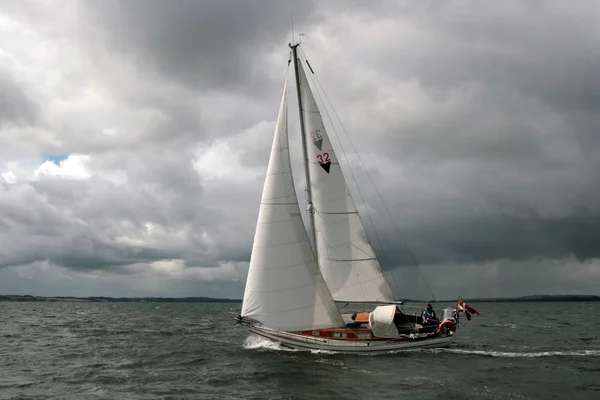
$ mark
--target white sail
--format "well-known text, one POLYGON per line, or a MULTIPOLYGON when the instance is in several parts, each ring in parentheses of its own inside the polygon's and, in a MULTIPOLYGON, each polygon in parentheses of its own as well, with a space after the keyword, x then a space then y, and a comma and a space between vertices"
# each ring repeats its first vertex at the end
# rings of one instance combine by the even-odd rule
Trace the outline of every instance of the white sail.
POLYGON ((272 328, 282 330, 296 330, 313 329, 344 326, 343 321, 318 267, 302 220, 294 186, 289 155, 287 120, 287 79, 286 79, 268 167, 265 180, 243 302, 241 315, 254 319, 272 328))
POLYGON ((324 124, 303 68, 300 63, 299 71, 301 94, 307 140, 307 154, 310 174, 318 263, 331 293, 336 301, 393 301, 394 297, 390 286, 385 277, 367 236, 356 207, 343 176, 339 163, 325 129, 324 124))

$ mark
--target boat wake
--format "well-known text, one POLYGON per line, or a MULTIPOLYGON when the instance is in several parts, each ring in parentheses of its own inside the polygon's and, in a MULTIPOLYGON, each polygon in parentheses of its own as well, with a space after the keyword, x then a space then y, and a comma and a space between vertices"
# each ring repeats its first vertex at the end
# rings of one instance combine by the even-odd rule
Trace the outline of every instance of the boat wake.
MULTIPOLYGON (((378 355, 405 353, 432 353, 436 354, 443 353, 447 353, 467 355, 475 355, 487 357, 506 358, 530 358, 553 357, 600 357, 600 349, 586 350, 558 351, 524 352, 513 352, 486 350, 474 350, 451 348, 438 348, 436 349, 417 349, 395 350, 379 354, 378 355)), ((258 336, 249 336, 244 343, 244 349, 262 349, 278 351, 294 352, 305 351, 300 349, 292 349, 285 347, 280 344, 258 336)), ((310 350, 311 354, 330 355, 342 354, 335 351, 323 350, 310 350)), ((372 356, 372 354, 359 354, 366 356, 372 356)))
POLYGON ((492 351, 476 350, 454 349, 451 348, 447 349, 436 349, 435 352, 441 352, 470 355, 478 355, 491 357, 510 358, 528 358, 551 357, 596 357, 600 356, 600 350, 584 350, 562 351, 525 352, 512 352, 492 351))
POLYGON ((268 340, 268 339, 257 336, 249 336, 245 341, 243 347, 246 349, 262 349, 280 351, 288 351, 295 352, 301 350, 287 348, 283 346, 279 343, 268 340))

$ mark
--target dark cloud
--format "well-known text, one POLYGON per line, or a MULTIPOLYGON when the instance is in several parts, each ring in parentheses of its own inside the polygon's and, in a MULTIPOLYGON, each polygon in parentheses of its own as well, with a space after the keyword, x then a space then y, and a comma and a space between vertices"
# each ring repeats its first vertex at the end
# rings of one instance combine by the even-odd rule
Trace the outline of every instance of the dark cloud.
MULTIPOLYGON (((127 1, 86 2, 82 4, 82 12, 102 33, 102 37, 107 46, 123 54, 133 56, 139 64, 167 78, 195 88, 206 90, 238 90, 244 86, 260 91, 271 78, 265 71, 269 52, 289 35, 291 12, 299 24, 309 20, 313 7, 312 1, 303 2, 301 7, 292 7, 291 3, 274 0, 249 1, 237 0, 214 0, 202 1, 184 0, 168 3, 158 0, 146 1, 127 1)), ((282 58, 287 57, 284 51, 282 58)))
MULTIPOLYGON (((594 273, 600 253, 600 181, 595 175, 600 166, 598 131, 600 116, 598 6, 590 2, 547 2, 543 6, 516 1, 481 5, 475 2, 367 2, 191 1, 155 1, 79 1, 61 11, 49 3, 38 8, 18 1, 2 4, 9 18, 16 18, 14 41, 24 40, 4 51, 15 60, 0 72, 0 101, 2 174, 10 170, 19 176, 18 184, 0 183, 0 281, 47 293, 35 280, 43 280, 71 293, 94 293, 94 281, 105 292, 150 294, 170 292, 170 285, 186 295, 232 293, 241 296, 287 57, 291 11, 298 31, 305 33, 303 48, 340 115, 386 204, 435 293, 441 296, 466 295, 523 295, 531 292, 590 291, 599 277, 594 273), (86 153, 85 179, 38 174, 37 180, 29 177, 42 161, 30 155, 86 153), (32 278, 19 284, 21 275, 32 278)), ((380 250, 371 224, 367 226, 384 264, 402 296, 417 296, 428 291, 412 259, 362 171, 354 170, 385 250, 380 250)), ((299 198, 304 201, 295 95, 291 84, 290 129, 299 198)), ((357 166, 354 150, 343 141, 353 167, 357 166)))
MULTIPOLYGON (((542 258, 549 259, 573 258, 578 261, 583 262, 599 258, 600 254, 598 239, 600 232, 600 218, 593 214, 570 215, 566 217, 543 218, 533 213, 529 216, 493 215, 455 215, 450 219, 427 220, 423 218, 418 219, 419 226, 411 226, 406 230, 405 239, 418 264, 442 264, 450 262, 460 264, 476 264, 496 260, 524 261, 542 258)), ((397 266, 415 266, 415 262, 404 245, 401 236, 394 230, 382 232, 381 245, 376 241, 378 252, 382 257, 382 262, 386 269, 390 270, 397 266)))
POLYGON ((26 89, 17 82, 7 69, 3 68, 0 63, 0 93, 3 93, 0 97, 0 128, 5 124, 29 125, 35 123, 39 117, 39 110, 26 89))
MULTIPOLYGON (((95 190, 102 188, 103 198, 93 194, 89 182, 56 180, 46 185, 42 184, 38 187, 21 184, 0 187, 2 212, 0 222, 4 228, 0 234, 3 245, 0 254, 0 267, 23 265, 45 260, 74 269, 101 269, 136 263, 174 258, 179 255, 171 249, 119 242, 118 233, 110 231, 112 223, 123 223, 123 213, 128 204, 116 202, 121 210, 106 216, 106 208, 115 205, 110 200, 110 192, 100 185, 95 185, 95 190)), ((136 210, 130 209, 125 221, 135 225, 136 210)), ((120 233, 125 235, 127 231, 125 226, 120 233)))
MULTIPOLYGON (((597 5, 583 2, 575 6, 552 2, 540 9, 524 2, 507 2, 492 8, 459 2, 381 3, 370 13, 347 11, 344 16, 354 23, 361 21, 381 40, 368 39, 369 46, 353 44, 362 38, 353 35, 337 37, 336 63, 348 66, 355 59, 380 74, 365 75, 360 72, 345 77, 353 94, 352 101, 342 101, 342 115, 377 184, 416 257, 422 264, 479 263, 500 259, 516 261, 573 257, 581 262, 599 257, 600 183, 593 171, 600 169, 598 81, 592 78, 598 71, 597 5)), ((387 267, 414 264, 375 198, 369 198, 369 205, 380 212, 376 222, 389 256, 387 267)), ((330 82, 331 97, 342 98, 347 89, 340 80, 339 69, 321 68, 321 81, 330 82)), ((324 65, 326 58, 319 55, 327 46, 317 42, 317 59, 312 65, 324 65)), ((362 176, 363 190, 372 190, 362 176)))

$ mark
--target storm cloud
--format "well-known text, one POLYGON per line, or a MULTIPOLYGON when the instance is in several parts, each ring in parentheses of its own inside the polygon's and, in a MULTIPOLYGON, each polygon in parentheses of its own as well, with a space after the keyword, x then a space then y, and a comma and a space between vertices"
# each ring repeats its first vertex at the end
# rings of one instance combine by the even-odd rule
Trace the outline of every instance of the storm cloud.
MULTIPOLYGON (((569 293, 596 294, 600 279, 600 136, 600 34, 600 6, 591 1, 530 3, 522 0, 483 5, 476 2, 365 2, 195 1, 68 1, 59 9, 51 2, 2 2, 0 12, 0 293, 99 295, 171 295, 235 297, 242 296, 260 197, 291 40, 290 16, 303 39, 302 50, 312 65, 333 107, 328 116, 344 121, 329 133, 345 150, 343 167, 373 243, 400 297, 430 297, 421 272, 437 297, 569 293)), ((290 126, 294 168, 302 167, 294 96, 290 96, 290 126)), ((296 172, 298 198, 304 199, 301 169, 296 172)))

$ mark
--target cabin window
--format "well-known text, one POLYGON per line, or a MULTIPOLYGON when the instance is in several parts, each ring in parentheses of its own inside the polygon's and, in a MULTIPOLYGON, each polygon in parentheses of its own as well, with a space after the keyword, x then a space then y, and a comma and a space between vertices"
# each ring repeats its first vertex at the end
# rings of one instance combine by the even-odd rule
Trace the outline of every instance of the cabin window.
POLYGON ((332 337, 342 338, 346 338, 347 337, 347 333, 344 333, 336 332, 332 334, 332 337))
POLYGON ((312 335, 315 336, 319 336, 320 334, 320 332, 315 330, 316 331, 312 331, 312 335))

